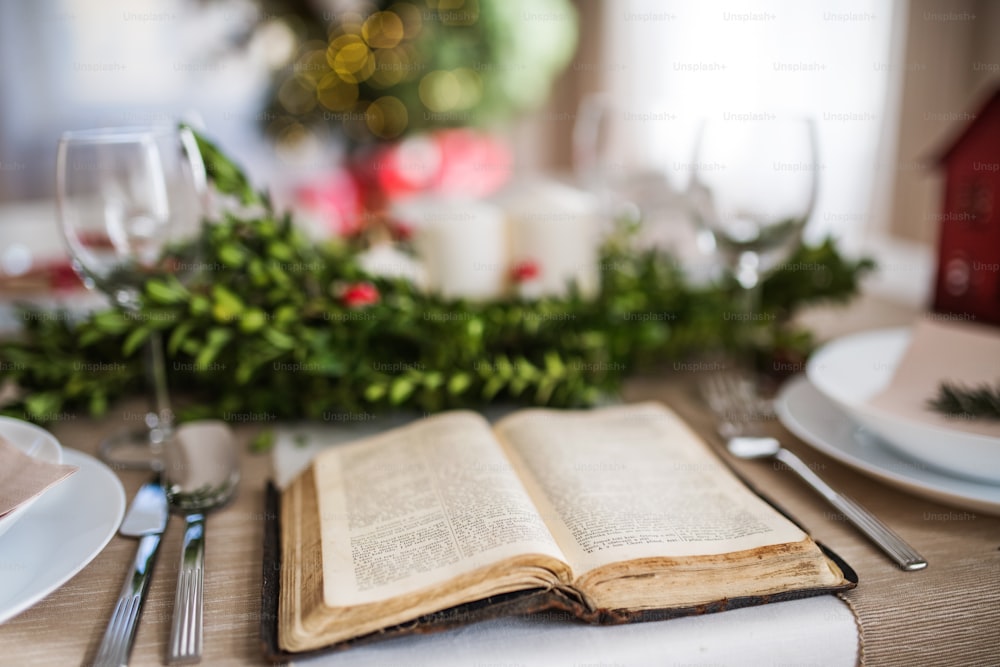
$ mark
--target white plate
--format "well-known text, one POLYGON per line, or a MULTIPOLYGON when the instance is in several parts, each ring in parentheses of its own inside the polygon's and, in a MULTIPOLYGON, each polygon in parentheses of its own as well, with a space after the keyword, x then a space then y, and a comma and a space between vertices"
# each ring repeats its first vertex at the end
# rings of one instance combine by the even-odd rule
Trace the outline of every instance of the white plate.
MULTIPOLYGON (((0 436, 23 452, 29 453, 35 458, 45 462, 59 464, 62 459, 62 448, 54 436, 46 430, 27 422, 13 418, 0 416, 0 436)), ((39 498, 44 497, 44 492, 0 518, 0 536, 7 532, 39 498)), ((45 492, 51 492, 56 487, 52 487, 45 492)))
POLYGON ((1000 438, 927 423, 870 405, 870 401, 890 384, 896 369, 910 342, 911 329, 899 328, 864 332, 839 338, 823 346, 812 355, 806 367, 806 374, 813 385, 829 399, 835 402, 854 420, 906 455, 915 457, 949 474, 962 475, 992 484, 1000 484, 1000 438))
POLYGON ((874 478, 915 494, 958 507, 1000 515, 1000 484, 996 485, 948 475, 918 460, 907 458, 866 430, 857 426, 837 405, 822 394, 804 377, 800 376, 787 382, 775 402, 775 409, 781 422, 796 436, 825 454, 874 478))
POLYGON ((72 449, 64 449, 63 462, 80 467, 76 473, 44 495, 29 509, 21 521, 0 540, 0 623, 5 621, 32 606, 66 583, 98 555, 117 530, 125 511, 125 495, 121 483, 111 470, 93 457, 72 449))

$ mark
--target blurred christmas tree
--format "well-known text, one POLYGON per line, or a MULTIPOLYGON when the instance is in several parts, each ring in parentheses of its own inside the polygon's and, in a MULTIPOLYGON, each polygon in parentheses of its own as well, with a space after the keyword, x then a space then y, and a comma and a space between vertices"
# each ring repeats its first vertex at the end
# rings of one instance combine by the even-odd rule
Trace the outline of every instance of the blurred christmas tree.
POLYGON ((395 0, 323 2, 316 0, 262 0, 262 21, 281 21, 296 34, 297 45, 290 64, 274 72, 265 121, 267 131, 280 142, 291 144, 311 136, 343 136, 352 147, 399 138, 412 133, 450 127, 489 127, 503 123, 520 111, 538 107, 545 101, 555 76, 567 65, 576 47, 577 17, 570 0, 395 0))

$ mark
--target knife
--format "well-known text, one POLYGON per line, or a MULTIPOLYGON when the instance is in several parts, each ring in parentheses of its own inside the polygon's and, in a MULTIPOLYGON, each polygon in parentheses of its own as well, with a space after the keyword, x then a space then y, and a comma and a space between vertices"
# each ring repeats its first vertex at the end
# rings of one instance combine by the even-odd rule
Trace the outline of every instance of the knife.
POLYGON ((151 573, 168 517, 168 506, 165 490, 157 478, 143 485, 136 495, 119 529, 119 533, 125 536, 140 538, 132 569, 125 582, 94 662, 95 667, 121 667, 127 665, 135 636, 141 609, 147 593, 151 573))

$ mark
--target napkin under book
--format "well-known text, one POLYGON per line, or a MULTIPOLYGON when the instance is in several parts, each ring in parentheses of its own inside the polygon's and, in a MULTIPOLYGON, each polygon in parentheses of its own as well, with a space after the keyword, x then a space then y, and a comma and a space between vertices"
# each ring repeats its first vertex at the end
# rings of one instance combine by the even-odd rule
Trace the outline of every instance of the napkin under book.
POLYGON ((589 623, 625 623, 709 612, 847 589, 858 583, 852 569, 743 484, 677 416, 661 405, 649 403, 587 411, 523 410, 492 425, 474 412, 444 413, 364 440, 326 449, 282 491, 270 491, 266 518, 262 621, 262 639, 267 656, 278 661, 406 634, 424 633, 504 615, 559 610, 589 623))
POLYGON ((53 486, 67 478, 79 469, 75 466, 45 462, 28 455, 12 444, 0 437, 0 519, 53 486))

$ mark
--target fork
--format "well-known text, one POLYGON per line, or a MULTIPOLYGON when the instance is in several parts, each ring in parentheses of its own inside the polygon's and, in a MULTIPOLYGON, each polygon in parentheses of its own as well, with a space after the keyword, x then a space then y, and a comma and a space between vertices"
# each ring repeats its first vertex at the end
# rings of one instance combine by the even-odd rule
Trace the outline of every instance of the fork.
POLYGON ((850 498, 836 491, 811 470, 798 456, 782 446, 775 437, 753 435, 753 425, 757 417, 774 418, 773 404, 758 397, 752 386, 740 378, 721 374, 713 374, 701 384, 701 390, 709 406, 717 416, 717 430, 727 441, 727 451, 740 459, 773 458, 783 463, 820 494, 905 571, 913 571, 925 568, 927 561, 899 536, 862 506, 850 498))

